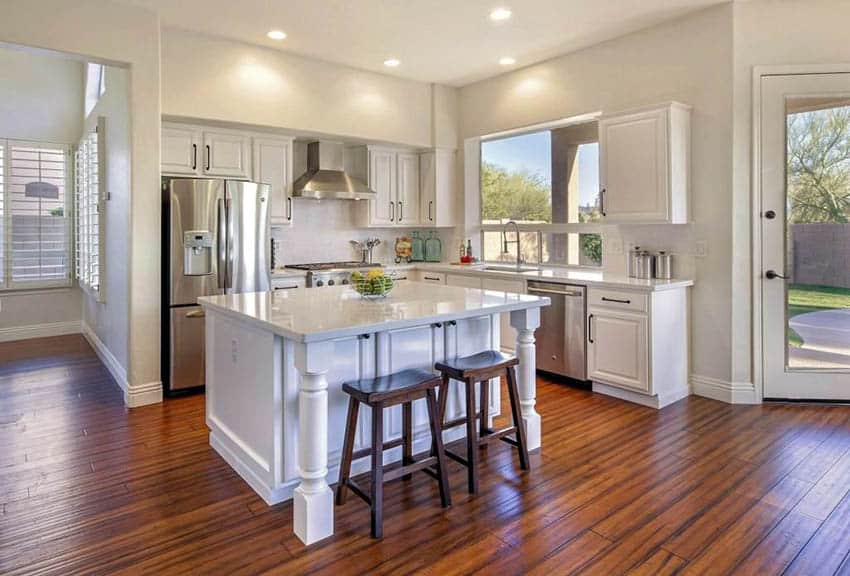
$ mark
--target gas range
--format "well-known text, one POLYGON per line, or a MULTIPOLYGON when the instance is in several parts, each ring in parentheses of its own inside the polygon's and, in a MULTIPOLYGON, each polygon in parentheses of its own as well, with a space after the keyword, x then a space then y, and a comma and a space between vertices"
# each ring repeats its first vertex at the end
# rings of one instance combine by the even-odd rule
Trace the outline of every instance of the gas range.
POLYGON ((299 270, 307 271, 306 282, 306 287, 318 287, 340 285, 348 285, 353 271, 362 269, 373 268, 378 268, 382 265, 377 263, 372 264, 353 261, 344 261, 342 262, 314 263, 288 265, 287 268, 299 270))

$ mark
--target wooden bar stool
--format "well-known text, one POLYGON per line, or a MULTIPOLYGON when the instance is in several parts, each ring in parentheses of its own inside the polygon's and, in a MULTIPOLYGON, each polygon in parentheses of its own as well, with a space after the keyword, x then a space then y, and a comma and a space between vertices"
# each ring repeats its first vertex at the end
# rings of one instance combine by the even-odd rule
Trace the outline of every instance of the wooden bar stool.
POLYGON ((400 477, 409 478, 414 471, 422 470, 438 480, 442 506, 447 508, 451 504, 448 476, 435 390, 442 382, 441 378, 426 370, 413 369, 377 378, 344 383, 341 389, 350 395, 347 423, 340 467, 340 476, 336 494, 336 505, 345 503, 346 487, 369 504, 371 511, 371 533, 374 538, 382 538, 383 483, 400 477), (432 454, 418 460, 413 458, 412 413, 412 401, 421 398, 425 398, 428 409, 432 446, 432 454), (370 448, 353 451, 359 407, 361 403, 369 406, 372 410, 371 428, 372 444, 370 448), (402 403, 402 438, 388 442, 383 441, 383 409, 402 403), (371 485, 369 493, 350 477, 351 461, 371 454, 371 485), (384 471, 383 451, 402 445, 402 466, 384 471), (435 465, 436 473, 428 468, 435 465))
POLYGON ((529 460, 524 427, 521 414, 519 396, 514 367, 519 363, 518 358, 491 350, 450 361, 438 363, 434 366, 442 375, 442 383, 439 396, 440 423, 444 430, 463 425, 466 425, 467 453, 466 458, 446 449, 446 455, 467 467, 469 493, 476 494, 478 490, 478 448, 486 445, 496 439, 500 439, 518 449, 520 465, 523 470, 529 469, 529 460), (489 379, 500 377, 503 373, 506 377, 513 424, 500 430, 488 429, 489 379), (444 422, 448 392, 448 384, 451 379, 463 382, 465 386, 466 415, 448 422, 444 422), (480 411, 475 410, 475 384, 480 382, 480 411), (509 434, 515 434, 515 438, 509 438, 509 434), (476 430, 476 419, 480 420, 476 430))

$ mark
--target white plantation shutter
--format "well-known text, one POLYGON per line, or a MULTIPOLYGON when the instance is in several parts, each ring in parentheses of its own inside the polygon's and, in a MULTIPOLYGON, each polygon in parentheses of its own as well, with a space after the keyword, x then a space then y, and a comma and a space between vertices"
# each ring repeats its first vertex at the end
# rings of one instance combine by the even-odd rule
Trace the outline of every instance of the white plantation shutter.
POLYGON ((33 288, 69 285, 71 271, 69 198, 67 193, 70 170, 68 148, 62 145, 14 140, 2 141, 3 148, 0 202, 2 209, 2 273, 0 288, 33 288))
POLYGON ((103 155, 103 146, 104 118, 99 118, 97 128, 83 137, 78 146, 75 156, 75 192, 74 196, 75 212, 75 275, 80 285, 85 289, 97 294, 99 301, 103 301, 102 278, 104 262, 103 257, 103 235, 105 231, 103 220, 104 215, 103 170, 101 159, 103 155))

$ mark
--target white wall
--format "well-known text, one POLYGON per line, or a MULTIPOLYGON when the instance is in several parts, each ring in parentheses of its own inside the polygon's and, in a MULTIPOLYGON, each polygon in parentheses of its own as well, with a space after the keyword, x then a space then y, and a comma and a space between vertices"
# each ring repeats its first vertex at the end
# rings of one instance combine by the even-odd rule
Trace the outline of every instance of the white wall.
MULTIPOLYGON (((731 245, 732 38, 732 7, 726 4, 656 27, 461 88, 461 137, 467 138, 601 110, 609 112, 676 99, 693 106, 692 129, 692 225, 665 227, 630 226, 618 228, 624 243, 634 242, 655 248, 667 248, 679 255, 685 266, 694 268, 696 284, 692 292, 692 373, 726 381, 731 377, 731 245), (690 256, 695 240, 708 240, 708 256, 694 262, 690 256)), ((607 267, 624 268, 625 254, 606 254, 607 267)))
POLYGON ((164 115, 240 123, 418 146, 429 146, 431 142, 431 90, 430 85, 301 57, 275 50, 166 28, 163 33, 163 81, 162 107, 164 115))
POLYGON ((130 201, 130 128, 129 105, 129 75, 128 70, 108 65, 105 70, 106 76, 106 90, 84 123, 85 132, 93 130, 100 117, 105 117, 105 135, 106 157, 102 160, 106 166, 105 189, 110 198, 105 204, 105 270, 101 271, 103 286, 103 303, 87 293, 83 293, 83 323, 95 333, 125 371, 128 365, 129 287, 128 257, 130 252, 130 234, 128 234, 130 201))
MULTIPOLYGON (((29 52, 0 47, 0 137, 53 142, 68 144, 76 142, 81 128, 83 116, 83 65, 79 61, 50 54, 29 52)), ((77 287, 40 292, 0 294, 2 305, 0 312, 0 329, 20 328, 59 323, 79 323, 81 316, 81 294, 77 287)))
POLYGON ((160 239, 159 149, 160 145, 160 43, 159 17, 149 11, 103 0, 4 0, 0 17, 0 42, 41 48, 85 56, 107 62, 127 64, 130 72, 131 148, 131 196, 129 229, 132 233, 129 267, 130 271, 129 388, 124 398, 130 406, 158 400, 161 396, 159 377, 160 239))
POLYGON ((797 0, 784 2, 768 1, 739 2, 734 5, 734 176, 733 184, 734 202, 732 217, 734 241, 732 272, 733 292, 739 296, 734 301, 732 341, 733 347, 733 382, 751 382, 753 377, 752 354, 752 310, 750 294, 753 287, 752 250, 752 159, 751 152, 753 128, 752 108, 753 66, 827 64, 850 64, 847 24, 850 19, 850 4, 844 0, 797 0))

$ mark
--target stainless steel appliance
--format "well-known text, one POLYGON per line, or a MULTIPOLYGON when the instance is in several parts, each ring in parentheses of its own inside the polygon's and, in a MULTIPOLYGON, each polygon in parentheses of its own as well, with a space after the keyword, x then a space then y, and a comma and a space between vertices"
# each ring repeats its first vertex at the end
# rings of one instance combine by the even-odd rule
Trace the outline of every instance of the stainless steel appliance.
POLYGON ((357 200, 374 199, 378 195, 368 185, 345 171, 344 164, 344 144, 339 142, 318 141, 307 144, 307 171, 293 183, 293 195, 297 197, 320 199, 346 199, 357 200))
POLYGON ((198 297, 230 293, 238 293, 270 290, 269 185, 228 180, 175 178, 163 180, 163 261, 162 378, 167 391, 171 392, 204 386, 204 312, 197 302, 198 297))
POLYGON ((307 271, 306 280, 306 287, 310 288, 319 287, 341 285, 348 285, 353 271, 365 268, 377 268, 382 266, 377 263, 365 263, 350 261, 342 262, 314 263, 287 265, 288 268, 307 271))
POLYGON ((528 293, 549 297, 552 305, 541 308, 541 321, 536 338, 536 366, 540 370, 582 381, 587 381, 586 356, 586 286, 528 280, 528 293))

